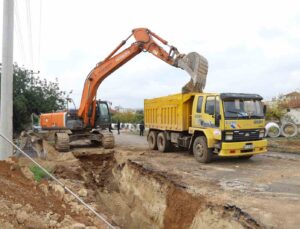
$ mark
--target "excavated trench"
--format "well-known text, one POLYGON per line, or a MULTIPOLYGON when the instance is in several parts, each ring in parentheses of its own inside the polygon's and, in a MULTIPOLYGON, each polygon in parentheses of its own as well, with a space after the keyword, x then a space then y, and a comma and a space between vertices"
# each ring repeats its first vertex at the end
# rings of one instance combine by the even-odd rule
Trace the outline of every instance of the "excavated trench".
POLYGON ((142 165, 132 160, 118 160, 116 156, 117 152, 112 151, 102 154, 93 154, 89 155, 81 154, 73 154, 79 161, 80 168, 76 169, 77 174, 60 171, 55 174, 62 178, 72 180, 81 179, 84 183, 85 187, 88 191, 88 195, 85 198, 86 201, 94 204, 99 212, 101 212, 111 219, 114 224, 122 228, 206 228, 262 228, 259 224, 246 213, 234 206, 224 206, 212 203, 204 196, 192 194, 188 188, 176 183, 166 174, 159 171, 155 171, 149 166, 142 165))

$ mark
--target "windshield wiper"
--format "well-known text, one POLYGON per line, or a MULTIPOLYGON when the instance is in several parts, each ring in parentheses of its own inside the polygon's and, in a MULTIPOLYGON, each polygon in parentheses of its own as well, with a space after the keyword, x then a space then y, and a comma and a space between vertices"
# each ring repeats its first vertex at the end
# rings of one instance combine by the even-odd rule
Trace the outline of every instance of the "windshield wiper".
POLYGON ((228 110, 230 111, 225 111, 227 112, 241 115, 244 116, 246 115, 244 115, 245 113, 246 112, 234 111, 228 110))
POLYGON ((262 119, 264 118, 264 116, 256 115, 251 115, 251 118, 255 118, 262 119))
POLYGON ((236 114, 237 114, 239 115, 235 118, 249 118, 249 115, 245 112, 237 111, 233 111, 229 110, 225 112, 236 114))

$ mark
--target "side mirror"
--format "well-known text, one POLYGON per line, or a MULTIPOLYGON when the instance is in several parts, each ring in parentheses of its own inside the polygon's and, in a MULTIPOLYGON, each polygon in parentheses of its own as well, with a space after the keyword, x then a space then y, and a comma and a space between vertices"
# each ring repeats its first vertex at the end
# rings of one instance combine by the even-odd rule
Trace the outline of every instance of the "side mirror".
POLYGON ((267 111, 267 106, 265 105, 263 105, 263 112, 265 116, 267 111))
POLYGON ((215 117, 215 126, 219 127, 220 125, 220 121, 222 117, 221 114, 216 114, 215 117))

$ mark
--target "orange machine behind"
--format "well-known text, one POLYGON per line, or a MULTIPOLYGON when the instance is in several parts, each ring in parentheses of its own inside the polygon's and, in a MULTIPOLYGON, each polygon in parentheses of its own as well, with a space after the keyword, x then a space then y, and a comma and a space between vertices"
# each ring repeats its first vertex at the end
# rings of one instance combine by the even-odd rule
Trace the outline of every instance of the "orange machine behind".
POLYGON ((40 117, 40 125, 42 128, 43 129, 66 129, 66 112, 59 112, 57 113, 53 113, 41 114, 40 117))

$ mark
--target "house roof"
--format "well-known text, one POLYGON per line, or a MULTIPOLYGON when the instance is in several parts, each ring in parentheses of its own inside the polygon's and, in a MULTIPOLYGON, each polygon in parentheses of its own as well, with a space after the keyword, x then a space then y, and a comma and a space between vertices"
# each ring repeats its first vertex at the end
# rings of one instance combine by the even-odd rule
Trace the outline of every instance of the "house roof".
POLYGON ((286 97, 293 96, 299 96, 300 98, 300 92, 298 92, 294 91, 294 92, 289 93, 285 95, 286 97))

